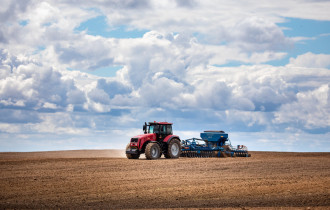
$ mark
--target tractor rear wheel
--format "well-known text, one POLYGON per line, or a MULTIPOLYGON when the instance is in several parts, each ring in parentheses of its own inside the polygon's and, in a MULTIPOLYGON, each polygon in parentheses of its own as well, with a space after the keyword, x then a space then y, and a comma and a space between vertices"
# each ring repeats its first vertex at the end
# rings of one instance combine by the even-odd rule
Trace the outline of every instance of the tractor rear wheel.
POLYGON ((147 159, 151 160, 152 159, 156 159, 160 158, 161 154, 161 150, 160 146, 156 143, 149 143, 146 147, 145 151, 145 155, 147 159))
POLYGON ((179 158, 181 153, 181 144, 179 140, 177 139, 173 139, 173 141, 172 139, 168 145, 167 151, 166 154, 164 154, 166 158, 179 158))
MULTIPOLYGON (((141 154, 126 154, 126 157, 129 159, 139 159, 140 155, 141 154)), ((130 142, 126 147, 126 151, 129 150, 130 150, 130 142)))

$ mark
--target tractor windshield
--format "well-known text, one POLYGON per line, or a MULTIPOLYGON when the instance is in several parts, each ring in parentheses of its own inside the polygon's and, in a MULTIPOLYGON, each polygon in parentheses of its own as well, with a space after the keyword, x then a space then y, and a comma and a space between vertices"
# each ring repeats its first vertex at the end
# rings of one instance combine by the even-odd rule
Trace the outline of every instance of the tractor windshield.
POLYGON ((159 132, 158 129, 159 131, 159 126, 157 125, 149 125, 148 128, 148 133, 158 133, 159 132))

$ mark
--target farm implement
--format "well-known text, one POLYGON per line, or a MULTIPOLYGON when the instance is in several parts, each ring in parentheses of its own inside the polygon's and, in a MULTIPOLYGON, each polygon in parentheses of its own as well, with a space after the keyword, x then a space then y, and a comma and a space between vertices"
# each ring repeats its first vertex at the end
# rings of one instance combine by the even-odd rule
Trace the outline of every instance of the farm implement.
POLYGON ((160 158, 162 154, 167 158, 177 158, 182 157, 197 158, 220 157, 248 157, 252 156, 248 152, 247 147, 243 145, 239 145, 235 148, 233 148, 228 137, 228 134, 223 131, 205 131, 199 135, 202 138, 193 138, 180 141, 179 136, 173 135, 172 127, 172 123, 164 122, 157 122, 152 122, 146 123, 143 127, 144 134, 139 135, 132 137, 126 148, 126 155, 128 159, 138 159, 143 152, 147 159, 156 159, 160 158))
POLYGON ((234 149, 229 139, 228 134, 223 131, 205 131, 200 134, 201 139, 195 138, 184 140, 182 142, 182 146, 181 157, 203 158, 204 157, 208 158, 209 157, 248 157, 252 156, 248 152, 247 147, 243 145, 239 145, 234 149))

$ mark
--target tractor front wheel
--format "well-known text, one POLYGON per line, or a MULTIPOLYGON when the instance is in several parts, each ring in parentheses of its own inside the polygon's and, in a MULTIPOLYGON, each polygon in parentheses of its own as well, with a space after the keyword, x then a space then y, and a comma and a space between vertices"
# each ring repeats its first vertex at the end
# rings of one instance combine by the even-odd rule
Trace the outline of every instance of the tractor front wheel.
POLYGON ((177 139, 173 139, 173 141, 172 139, 168 145, 167 151, 165 155, 166 158, 179 158, 181 154, 181 144, 179 140, 177 139))
POLYGON ((152 160, 152 159, 156 159, 160 158, 161 154, 161 150, 160 146, 156 143, 149 143, 146 147, 145 151, 145 155, 147 159, 152 160))
MULTIPOLYGON (((126 157, 129 159, 139 159, 140 155, 141 154, 126 154, 126 157)), ((126 151, 129 150, 130 150, 130 142, 126 147, 126 151)))

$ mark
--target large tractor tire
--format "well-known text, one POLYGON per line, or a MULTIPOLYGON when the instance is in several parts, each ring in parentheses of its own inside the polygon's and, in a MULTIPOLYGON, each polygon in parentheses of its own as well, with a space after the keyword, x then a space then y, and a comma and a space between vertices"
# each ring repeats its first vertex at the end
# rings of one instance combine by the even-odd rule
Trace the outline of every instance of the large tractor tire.
POLYGON ((181 144, 179 140, 177 139, 172 139, 168 145, 167 152, 163 155, 167 158, 179 158, 181 154, 181 144))
POLYGON ((147 159, 151 160, 160 158, 161 154, 161 150, 160 146, 156 143, 149 143, 146 147, 145 151, 145 155, 147 159))
MULTIPOLYGON (((139 159, 140 155, 141 154, 126 154, 126 157, 129 159, 139 159)), ((130 148, 130 143, 126 146, 126 150, 125 151, 129 150, 130 148)))

